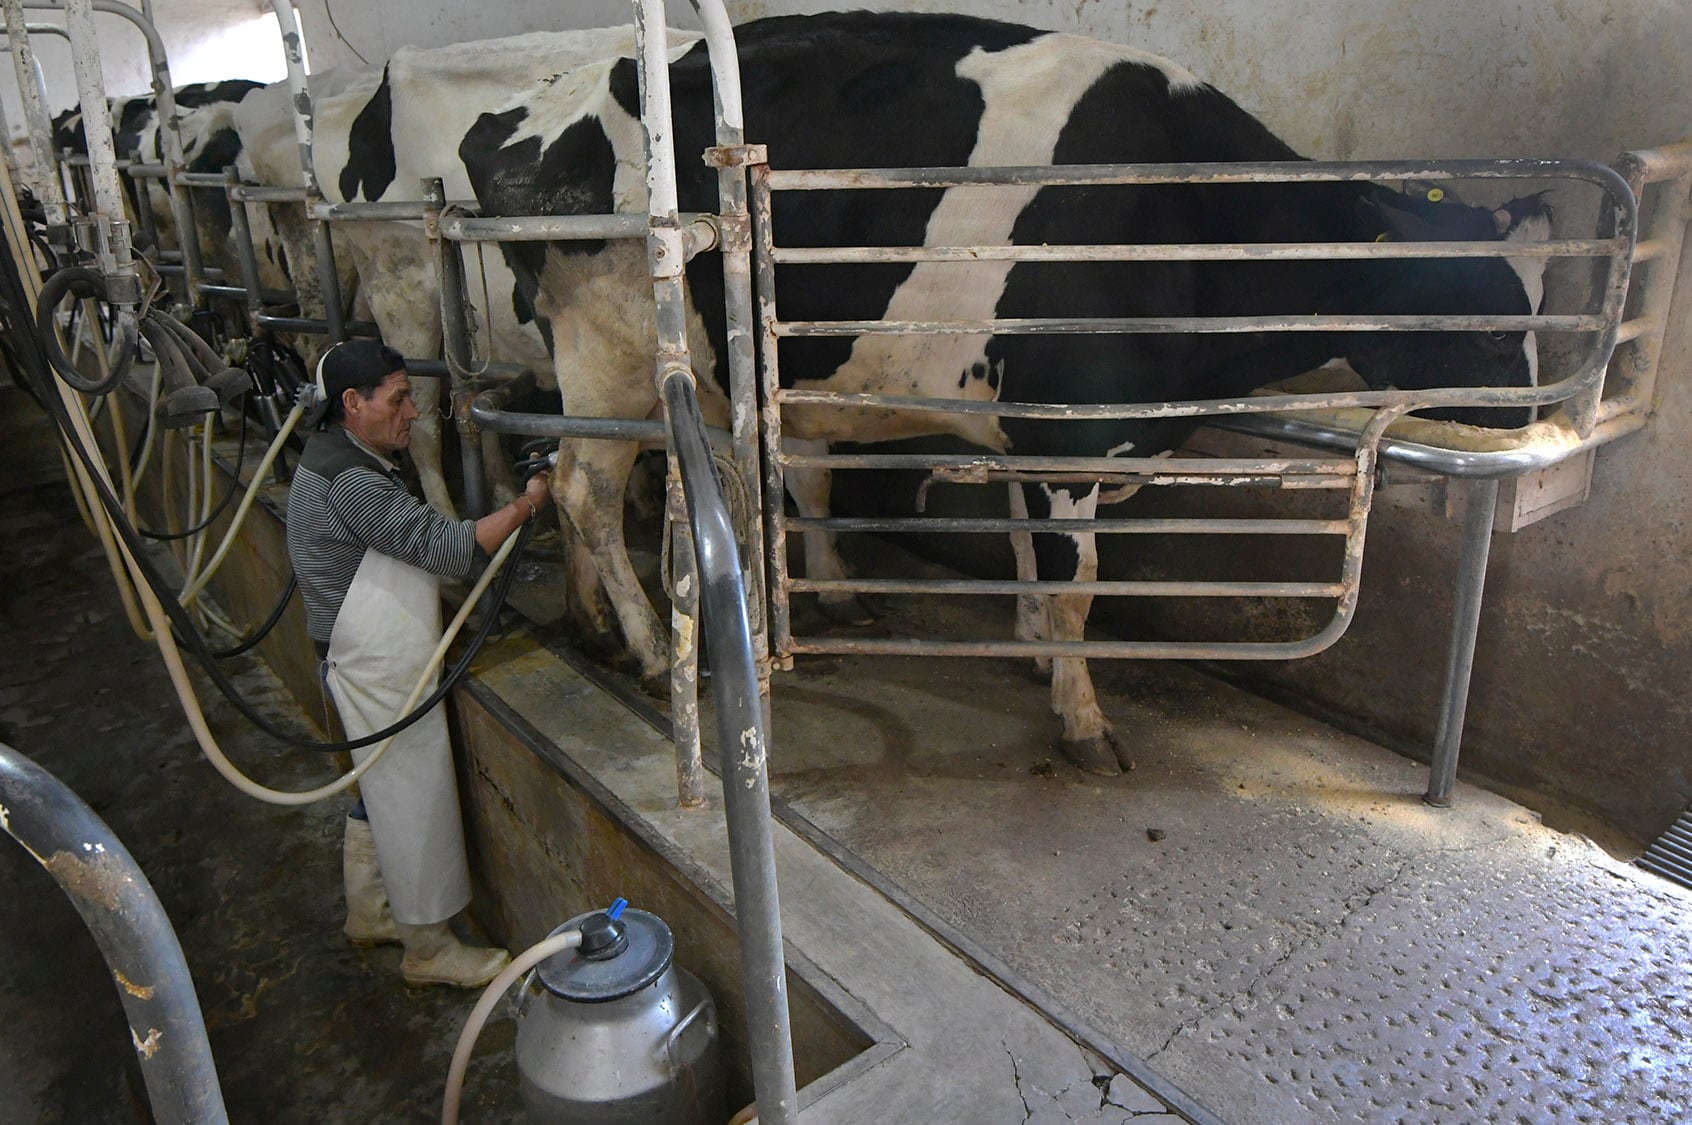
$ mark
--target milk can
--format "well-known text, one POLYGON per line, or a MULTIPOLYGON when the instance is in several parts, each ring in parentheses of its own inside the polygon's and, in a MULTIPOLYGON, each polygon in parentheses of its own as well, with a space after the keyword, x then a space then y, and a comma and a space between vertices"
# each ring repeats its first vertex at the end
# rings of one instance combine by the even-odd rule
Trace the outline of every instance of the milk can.
POLYGON ((574 917, 553 933, 580 927, 583 943, 541 962, 523 989, 515 1044, 522 1096, 530 1121, 540 1125, 718 1125, 725 1120, 723 1075, 716 1010, 708 991, 695 977, 673 964, 674 942, 668 926, 655 915, 636 909, 623 910, 621 900, 609 910, 574 917))

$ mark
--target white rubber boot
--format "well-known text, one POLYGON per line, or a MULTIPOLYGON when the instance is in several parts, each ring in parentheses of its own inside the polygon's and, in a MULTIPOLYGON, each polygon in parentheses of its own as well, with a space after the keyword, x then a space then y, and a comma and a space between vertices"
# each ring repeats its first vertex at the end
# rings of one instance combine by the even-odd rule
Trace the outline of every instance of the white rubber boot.
POLYGON ((343 876, 347 913, 343 932, 349 941, 360 946, 399 943, 400 937, 391 913, 377 857, 374 840, 367 820, 347 817, 343 847, 343 876))
POLYGON ((487 985, 510 961, 510 955, 504 949, 470 947, 461 943, 445 921, 426 925, 395 924, 406 951, 401 966, 404 979, 411 984, 442 984, 465 988, 477 988, 487 985))

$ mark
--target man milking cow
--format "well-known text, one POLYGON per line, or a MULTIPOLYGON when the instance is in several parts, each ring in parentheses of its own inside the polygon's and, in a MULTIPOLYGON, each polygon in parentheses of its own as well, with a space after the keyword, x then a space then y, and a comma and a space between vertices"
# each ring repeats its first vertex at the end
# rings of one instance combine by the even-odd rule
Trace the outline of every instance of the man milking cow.
MULTIPOLYGON (((391 459, 408 445, 416 410, 402 356, 374 340, 350 340, 329 350, 317 366, 317 385, 327 410, 301 456, 287 505, 287 542, 326 685, 349 736, 358 738, 394 723, 441 637, 439 578, 465 576, 549 499, 544 477, 535 477, 513 502, 478 520, 450 520, 409 493, 391 459)), ((343 861, 347 913, 344 934, 357 945, 400 943, 406 948, 401 970, 408 983, 479 987, 489 982, 510 960, 505 950, 464 945, 448 924, 470 901, 469 874, 444 710, 439 707, 396 736, 384 757, 361 778, 362 797, 346 821, 343 861)), ((353 752, 360 763, 376 748, 353 752)))

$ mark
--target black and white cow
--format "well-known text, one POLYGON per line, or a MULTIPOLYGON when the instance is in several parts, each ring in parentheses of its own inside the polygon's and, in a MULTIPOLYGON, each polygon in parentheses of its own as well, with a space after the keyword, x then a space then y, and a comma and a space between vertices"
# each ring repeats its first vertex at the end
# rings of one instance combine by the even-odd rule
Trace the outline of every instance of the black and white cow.
MULTIPOLYGON (((549 82, 566 81, 576 67, 630 53, 635 45, 632 27, 523 35, 436 48, 400 48, 381 71, 356 80, 335 96, 318 98, 314 104, 313 164, 323 192, 331 202, 417 201, 423 177, 442 177, 448 199, 471 199, 471 187, 456 144, 479 115, 549 82)), ((354 222, 337 224, 336 237, 350 249, 362 293, 386 343, 410 357, 439 357, 442 340, 440 298, 433 253, 420 223, 354 222)), ((549 354, 526 297, 499 254, 466 248, 469 299, 475 307, 472 322, 483 330, 476 344, 481 357, 521 364, 550 377, 549 354)), ((439 384, 434 380, 417 380, 413 388, 420 414, 410 448, 429 502, 445 513, 454 511, 440 467, 439 384)), ((495 434, 486 435, 490 468, 502 461, 495 434)), ((678 32, 678 51, 697 36, 678 32)))
MULTIPOLYGON (((263 84, 248 80, 232 79, 181 86, 173 90, 182 134, 184 166, 190 172, 216 173, 236 161, 240 146, 233 122, 234 107, 249 93, 263 84)), ((119 159, 150 163, 162 163, 164 148, 156 97, 151 94, 111 99, 110 106, 115 152, 119 159)), ((220 255, 228 235, 230 223, 226 197, 209 191, 196 196, 197 218, 204 243, 213 255, 220 255)), ((56 149, 86 154, 86 141, 80 107, 69 109, 54 119, 54 141, 56 149)), ((174 219, 163 180, 145 180, 156 231, 162 241, 175 243, 174 219)), ((133 209, 136 182, 126 176, 122 179, 133 209)))
MULTIPOLYGON (((1199 162, 1298 159, 1288 147, 1226 97, 1167 60, 1120 45, 963 16, 854 13, 763 20, 738 29, 747 139, 766 144, 776 168, 1199 162)), ((1459 334, 1040 335, 794 339, 783 342, 782 382, 835 391, 1043 403, 1147 402, 1234 397, 1344 355, 1372 386, 1528 385, 1536 367, 1531 335, 1459 334)), ((954 263, 783 267, 779 298, 784 319, 980 320, 996 317, 1141 317, 1310 313, 1530 313, 1540 300, 1539 265, 1528 259, 1249 263, 954 263)), ((778 198, 774 223, 785 245, 1364 242, 1393 231, 1410 238, 1545 238, 1550 218, 1537 198, 1492 209, 1420 202, 1382 187, 1354 184, 969 188, 924 191, 791 193, 778 198)), ((460 149, 486 213, 644 211, 645 193, 636 66, 626 59, 546 88, 478 120, 460 149)), ((505 252, 550 336, 558 375, 573 412, 640 417, 654 410, 654 319, 641 244, 508 245, 505 252)), ((1194 426, 1192 420, 1063 422, 787 407, 783 425, 803 438, 865 442, 942 432, 1016 454, 1155 454, 1174 448, 1194 426)), ((563 443, 555 494, 594 550, 629 641, 650 671, 665 660, 661 631, 625 557, 619 499, 633 453, 611 443, 563 443)), ((683 211, 715 209, 715 176, 696 157, 712 140, 711 84, 702 46, 671 67, 683 211)), ((1098 705, 1084 659, 1052 661, 1053 709, 1063 719, 1062 749, 1083 770, 1113 775, 1127 755, 1098 705)), ((725 354, 717 263, 690 269, 690 340, 703 370, 725 354)), ((1091 535, 1036 534, 1028 551, 1042 579, 1093 580, 1098 567, 1091 535)), ((1019 623, 1019 635, 1080 639, 1092 596, 1060 593, 1019 623)), ((1098 488, 1021 485, 1019 503, 1036 516, 1092 517, 1098 488)))

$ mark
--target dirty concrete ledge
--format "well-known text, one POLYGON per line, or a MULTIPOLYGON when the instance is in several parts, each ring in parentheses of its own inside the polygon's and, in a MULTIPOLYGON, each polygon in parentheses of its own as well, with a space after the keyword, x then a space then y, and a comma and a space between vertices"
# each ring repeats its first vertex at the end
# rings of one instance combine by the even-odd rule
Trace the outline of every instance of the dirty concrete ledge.
MULTIPOLYGON (((925 1121, 988 1122, 1035 1121, 1159 1122, 1216 1120, 1191 1097, 1143 1070, 1150 1090, 1062 1033, 1037 1011, 970 966, 881 894, 830 860, 795 832, 777 822, 774 841, 789 964, 874 1035, 874 1045, 841 1070, 820 1077, 800 1092, 806 1122, 925 1121)), ((727 838, 719 799, 698 811, 676 807, 673 748, 645 720, 599 689, 556 654, 521 636, 483 650, 474 685, 464 690, 471 707, 485 708, 572 785, 591 791, 684 874, 726 904, 731 884, 727 838)), ((487 752, 479 743, 469 753, 478 764, 487 752)))

